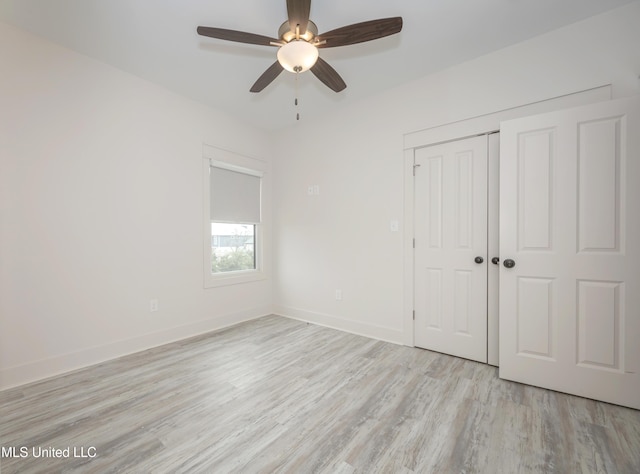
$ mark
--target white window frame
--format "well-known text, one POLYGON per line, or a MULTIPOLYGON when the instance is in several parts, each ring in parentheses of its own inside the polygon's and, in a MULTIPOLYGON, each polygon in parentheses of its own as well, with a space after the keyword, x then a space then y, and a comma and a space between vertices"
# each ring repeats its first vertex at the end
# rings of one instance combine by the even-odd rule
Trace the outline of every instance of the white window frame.
POLYGON ((265 247, 264 216, 261 223, 255 225, 255 269, 238 271, 215 273, 211 272, 211 229, 210 206, 210 167, 212 166, 261 177, 261 208, 264 204, 264 194, 265 184, 268 168, 265 162, 208 145, 204 145, 203 150, 203 263, 204 288, 211 288, 259 281, 266 279, 264 251, 265 247))

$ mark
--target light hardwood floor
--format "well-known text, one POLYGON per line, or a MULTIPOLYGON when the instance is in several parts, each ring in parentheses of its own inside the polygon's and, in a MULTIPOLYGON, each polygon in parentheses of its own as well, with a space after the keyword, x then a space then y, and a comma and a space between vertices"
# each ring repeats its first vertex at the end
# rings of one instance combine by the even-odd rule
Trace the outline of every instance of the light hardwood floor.
POLYGON ((498 379, 493 367, 432 352, 382 342, 276 316, 270 316, 213 333, 139 353, 31 385, 0 392, 0 440, 3 447, 28 448, 28 457, 1 459, 1 474, 37 472, 240 473, 354 473, 640 473, 640 412, 498 379), (70 448, 69 458, 34 458, 32 448, 70 448), (94 458, 73 457, 74 446, 78 454, 94 454, 94 458))

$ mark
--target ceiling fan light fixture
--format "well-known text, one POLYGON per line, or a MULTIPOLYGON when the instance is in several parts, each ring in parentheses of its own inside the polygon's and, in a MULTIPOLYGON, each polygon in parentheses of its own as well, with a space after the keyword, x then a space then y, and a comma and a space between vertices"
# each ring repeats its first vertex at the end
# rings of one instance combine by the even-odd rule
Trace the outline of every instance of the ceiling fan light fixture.
POLYGON ((298 73, 306 71, 315 65, 319 55, 317 47, 303 40, 294 40, 280 47, 277 53, 277 59, 283 68, 290 72, 298 73))
POLYGON ((311 0, 286 0, 287 19, 279 28, 277 38, 235 30, 213 27, 197 26, 198 35, 229 41, 265 46, 278 47, 277 60, 267 68, 249 90, 253 93, 260 92, 277 78, 283 70, 298 73, 310 70, 325 85, 336 93, 343 91, 347 86, 336 70, 318 55, 318 48, 332 48, 367 42, 399 33, 402 29, 403 23, 402 17, 381 18, 348 25, 326 32, 319 36, 317 26, 309 18, 311 0))

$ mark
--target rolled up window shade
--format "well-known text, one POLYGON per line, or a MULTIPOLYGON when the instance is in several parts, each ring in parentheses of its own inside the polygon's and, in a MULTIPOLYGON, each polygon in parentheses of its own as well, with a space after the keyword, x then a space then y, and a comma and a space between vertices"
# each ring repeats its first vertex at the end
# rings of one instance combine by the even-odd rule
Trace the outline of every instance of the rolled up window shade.
POLYGON ((255 224, 260 223, 260 195, 261 177, 214 166, 210 166, 210 213, 211 221, 220 222, 255 224))

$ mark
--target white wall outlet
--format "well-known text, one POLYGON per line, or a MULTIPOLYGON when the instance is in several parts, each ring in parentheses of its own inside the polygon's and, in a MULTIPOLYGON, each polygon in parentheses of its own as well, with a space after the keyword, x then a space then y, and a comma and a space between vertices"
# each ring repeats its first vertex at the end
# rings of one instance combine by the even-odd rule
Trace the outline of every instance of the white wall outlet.
POLYGON ((319 195, 320 193, 320 189, 319 185, 314 185, 313 188, 313 194, 315 195, 319 195))
POLYGON ((314 194, 314 187, 313 185, 309 185, 308 188, 308 195, 310 196, 314 194))
POLYGON ((150 312, 157 312, 158 310, 158 300, 156 299, 151 299, 149 302, 149 306, 150 312))
POLYGON ((340 289, 336 289, 335 292, 335 298, 337 301, 341 301, 343 299, 342 294, 342 290, 340 289))
POLYGON ((391 220, 390 223, 390 231, 393 232, 398 232, 399 230, 399 221, 397 220, 391 220))

